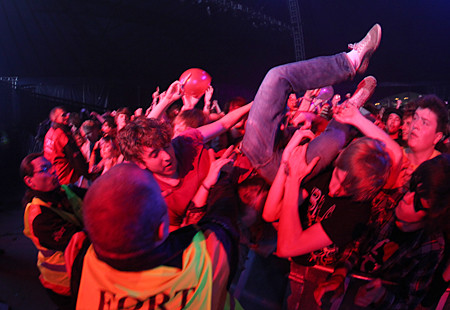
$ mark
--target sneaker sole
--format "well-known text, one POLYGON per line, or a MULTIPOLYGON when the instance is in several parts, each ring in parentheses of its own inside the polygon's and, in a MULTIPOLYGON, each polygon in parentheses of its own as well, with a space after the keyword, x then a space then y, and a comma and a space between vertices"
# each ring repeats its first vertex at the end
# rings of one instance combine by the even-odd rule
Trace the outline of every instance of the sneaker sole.
POLYGON ((375 28, 379 29, 376 31, 377 35, 377 40, 374 48, 370 51, 369 51, 364 55, 360 65, 356 72, 359 74, 363 74, 367 69, 369 64, 369 61, 374 52, 377 50, 381 41, 382 31, 381 27, 378 23, 370 29, 368 33, 369 33, 375 28))

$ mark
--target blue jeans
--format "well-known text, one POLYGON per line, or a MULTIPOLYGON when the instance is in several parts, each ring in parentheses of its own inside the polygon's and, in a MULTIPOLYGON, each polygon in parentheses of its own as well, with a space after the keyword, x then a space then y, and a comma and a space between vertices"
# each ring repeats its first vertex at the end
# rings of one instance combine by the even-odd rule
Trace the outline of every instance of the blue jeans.
MULTIPOLYGON (((325 56, 279 66, 271 69, 266 75, 255 97, 253 105, 249 113, 245 134, 242 147, 244 153, 249 159, 253 166, 270 184, 274 179, 281 161, 282 149, 276 148, 281 123, 285 114, 287 98, 291 92, 299 92, 336 84, 355 77, 355 70, 345 54, 341 53, 333 56, 325 56)), ((333 119, 325 131, 308 145, 306 157, 308 163, 317 156, 322 157, 309 177, 310 178, 329 165, 348 140, 350 126, 341 124, 333 119)))

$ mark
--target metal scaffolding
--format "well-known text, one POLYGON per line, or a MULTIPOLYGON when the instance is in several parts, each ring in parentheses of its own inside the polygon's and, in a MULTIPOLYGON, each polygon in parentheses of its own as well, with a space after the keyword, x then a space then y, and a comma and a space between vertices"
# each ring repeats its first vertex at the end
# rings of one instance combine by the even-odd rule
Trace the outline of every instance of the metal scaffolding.
POLYGON ((293 37, 294 41, 295 57, 296 61, 305 60, 305 54, 302 25, 300 13, 300 9, 298 4, 298 0, 288 0, 289 6, 289 11, 291 20, 293 37))

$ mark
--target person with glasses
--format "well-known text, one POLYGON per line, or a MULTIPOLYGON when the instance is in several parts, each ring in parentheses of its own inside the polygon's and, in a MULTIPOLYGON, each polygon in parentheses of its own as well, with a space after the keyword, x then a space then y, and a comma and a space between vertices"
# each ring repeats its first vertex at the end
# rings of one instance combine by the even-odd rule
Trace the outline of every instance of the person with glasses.
POLYGON ((85 190, 72 186, 60 185, 54 166, 40 153, 32 153, 25 157, 21 163, 20 168, 21 177, 28 188, 23 200, 25 208, 24 217, 24 235, 31 239, 38 250, 37 264, 40 274, 40 282, 46 289, 49 296, 60 309, 72 309, 72 303, 70 295, 70 280, 66 268, 64 257, 64 251, 75 233, 82 230, 81 209, 82 201, 80 197, 84 196, 85 190))
POLYGON ((367 282, 355 289, 356 295, 346 294, 342 303, 350 303, 363 308, 367 307, 383 309, 414 309, 423 299, 432 280, 433 275, 443 258, 445 241, 444 234, 450 230, 450 185, 448 181, 450 174, 450 155, 443 154, 422 163, 412 174, 409 190, 397 205, 390 219, 382 227, 374 226, 346 260, 337 265, 328 282, 321 283, 315 292, 316 301, 320 304, 325 293, 331 291, 340 290, 348 273, 356 270, 368 275, 375 280, 367 282))

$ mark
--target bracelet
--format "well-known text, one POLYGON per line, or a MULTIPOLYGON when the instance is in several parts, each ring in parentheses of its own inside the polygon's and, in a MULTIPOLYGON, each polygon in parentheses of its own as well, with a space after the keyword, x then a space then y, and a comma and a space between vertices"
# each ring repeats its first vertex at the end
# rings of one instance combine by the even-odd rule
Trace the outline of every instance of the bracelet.
POLYGON ((201 186, 208 191, 210 191, 211 187, 208 188, 208 187, 203 184, 205 183, 202 183, 201 186))

